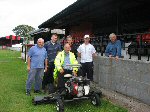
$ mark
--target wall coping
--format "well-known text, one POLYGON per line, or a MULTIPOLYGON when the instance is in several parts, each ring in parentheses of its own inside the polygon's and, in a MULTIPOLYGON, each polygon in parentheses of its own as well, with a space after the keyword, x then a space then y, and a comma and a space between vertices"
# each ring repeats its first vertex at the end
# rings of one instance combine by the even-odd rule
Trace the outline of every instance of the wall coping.
MULTIPOLYGON (((141 63, 150 64, 150 61, 138 60, 127 59, 123 58, 119 58, 118 61, 121 60, 119 61, 123 61, 136 62, 141 63)), ((105 56, 98 56, 93 60, 95 61, 97 59, 101 58, 106 59, 110 59, 111 60, 110 58, 105 56)), ((117 61, 114 59, 113 58, 112 61, 117 61)))

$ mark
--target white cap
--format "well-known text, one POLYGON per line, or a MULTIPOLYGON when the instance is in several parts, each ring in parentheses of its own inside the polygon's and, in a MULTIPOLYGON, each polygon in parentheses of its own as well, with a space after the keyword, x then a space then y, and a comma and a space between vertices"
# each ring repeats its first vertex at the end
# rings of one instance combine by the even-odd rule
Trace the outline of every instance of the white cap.
POLYGON ((85 35, 84 38, 90 38, 90 36, 89 35, 85 35))

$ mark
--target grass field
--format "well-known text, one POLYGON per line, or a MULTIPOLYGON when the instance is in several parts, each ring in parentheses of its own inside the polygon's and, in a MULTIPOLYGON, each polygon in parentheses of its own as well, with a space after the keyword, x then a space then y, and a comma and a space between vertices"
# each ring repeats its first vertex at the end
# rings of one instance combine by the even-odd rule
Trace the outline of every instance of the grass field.
MULTIPOLYGON (((25 84, 27 76, 26 65, 19 57, 20 57, 20 52, 5 50, 0 50, 0 112, 56 112, 55 104, 40 105, 36 106, 32 105, 32 99, 34 95, 38 95, 32 92, 32 96, 26 96, 25 93, 25 84)), ((90 101, 73 102, 65 104, 65 112, 127 112, 127 110, 113 104, 106 100, 102 100, 102 105, 99 107, 95 107, 91 105, 90 101)))

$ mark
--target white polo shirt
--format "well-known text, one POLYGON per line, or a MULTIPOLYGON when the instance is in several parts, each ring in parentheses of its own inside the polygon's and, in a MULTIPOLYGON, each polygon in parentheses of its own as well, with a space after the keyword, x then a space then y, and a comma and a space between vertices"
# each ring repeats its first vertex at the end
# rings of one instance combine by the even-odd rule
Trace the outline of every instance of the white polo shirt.
POLYGON ((92 62, 93 60, 93 56, 92 56, 95 52, 96 54, 96 51, 94 47, 94 46, 89 43, 88 45, 85 45, 83 42, 82 46, 81 44, 77 50, 80 54, 81 52, 81 63, 92 62))

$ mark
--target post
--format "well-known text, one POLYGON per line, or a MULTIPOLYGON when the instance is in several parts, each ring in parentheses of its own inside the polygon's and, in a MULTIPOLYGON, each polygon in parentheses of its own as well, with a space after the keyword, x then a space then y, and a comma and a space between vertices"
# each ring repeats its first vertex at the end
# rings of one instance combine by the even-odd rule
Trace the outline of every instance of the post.
POLYGON ((131 59, 131 54, 128 56, 130 56, 129 59, 131 59))
POLYGON ((141 60, 141 55, 142 43, 142 34, 141 34, 139 43, 138 54, 138 60, 141 60))
POLYGON ((147 47, 148 55, 148 60, 146 61, 149 61, 150 55, 150 49, 148 48, 147 47))
POLYGON ((23 44, 22 46, 22 54, 23 52, 23 44))
POLYGON ((26 59, 27 57, 26 56, 27 50, 26 46, 27 47, 25 43, 25 61, 26 63, 26 59))
POLYGON ((148 60, 146 61, 150 61, 149 60, 150 55, 148 53, 148 60))
POLYGON ((102 46, 101 49, 101 56, 103 56, 104 50, 104 46, 102 46))

